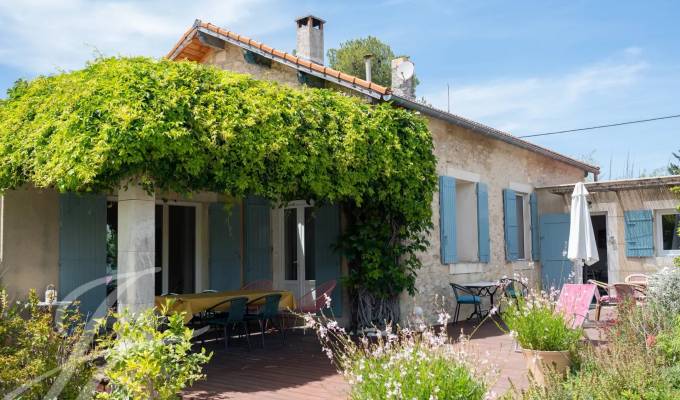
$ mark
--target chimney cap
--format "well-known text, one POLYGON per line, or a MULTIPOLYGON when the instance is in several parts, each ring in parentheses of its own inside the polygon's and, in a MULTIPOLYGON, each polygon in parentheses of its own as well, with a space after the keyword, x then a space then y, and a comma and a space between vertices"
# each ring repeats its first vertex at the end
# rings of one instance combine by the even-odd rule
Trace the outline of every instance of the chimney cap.
POLYGON ((299 17, 295 20, 298 25, 304 24, 308 21, 306 20, 311 19, 314 25, 319 24, 317 25, 322 25, 326 23, 326 21, 320 18, 310 14, 308 15, 299 17))

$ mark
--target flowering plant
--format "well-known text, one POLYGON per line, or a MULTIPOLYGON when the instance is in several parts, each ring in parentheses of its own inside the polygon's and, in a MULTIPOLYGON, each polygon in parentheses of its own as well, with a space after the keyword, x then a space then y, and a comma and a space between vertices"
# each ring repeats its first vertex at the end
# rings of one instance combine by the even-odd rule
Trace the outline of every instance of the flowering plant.
POLYGON ((569 326, 568 321, 562 313, 556 311, 556 299, 559 292, 555 290, 548 292, 542 291, 538 292, 533 290, 528 292, 527 296, 521 296, 508 300, 508 304, 501 314, 502 319, 512 335, 515 336, 521 347, 525 349, 543 351, 563 351, 573 349, 583 335, 582 329, 573 329, 569 326))
MULTIPOLYGON (((473 368, 473 359, 464 340, 455 344, 450 341, 445 329, 439 331, 422 325, 413 329, 394 327, 388 324, 385 330, 372 336, 351 337, 334 319, 321 313, 320 315, 304 315, 306 326, 315 330, 325 353, 334 363, 351 386, 350 399, 449 399, 472 400, 485 398, 491 379, 496 372, 489 364, 479 363, 478 368, 473 368)), ((449 318, 448 314, 442 313, 439 319, 445 326, 449 318)))

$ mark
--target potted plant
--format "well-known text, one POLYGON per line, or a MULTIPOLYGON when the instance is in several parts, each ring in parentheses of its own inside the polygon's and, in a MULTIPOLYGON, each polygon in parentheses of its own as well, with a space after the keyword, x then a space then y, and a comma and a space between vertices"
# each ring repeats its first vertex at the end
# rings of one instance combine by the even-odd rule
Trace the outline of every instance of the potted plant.
POLYGON ((526 297, 519 296, 512 300, 504 310, 501 315, 511 335, 515 337, 522 349, 529 371, 537 382, 542 385, 545 381, 545 375, 549 367, 559 373, 566 374, 570 367, 572 359, 571 355, 583 334, 582 329, 572 329, 563 315, 555 310, 554 296, 550 296, 542 292, 541 294, 529 293, 526 297))

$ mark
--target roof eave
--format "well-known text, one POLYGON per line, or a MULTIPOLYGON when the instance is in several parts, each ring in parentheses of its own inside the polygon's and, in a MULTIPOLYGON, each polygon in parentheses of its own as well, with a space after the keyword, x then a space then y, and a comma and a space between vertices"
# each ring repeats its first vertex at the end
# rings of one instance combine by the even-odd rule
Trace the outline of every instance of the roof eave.
MULTIPOLYGON (((313 68, 302 65, 292 61, 285 57, 279 57, 268 51, 264 51, 257 46, 235 39, 227 35, 214 31, 203 26, 199 23, 194 26, 193 32, 187 34, 184 40, 179 43, 169 54, 168 58, 173 59, 180 53, 182 48, 193 39, 193 35, 200 34, 208 35, 230 44, 234 45, 252 52, 266 58, 288 66, 300 71, 323 79, 330 82, 359 92, 372 98, 380 100, 389 100, 391 97, 390 93, 382 93, 378 91, 366 88, 348 81, 318 71, 313 68)), ((220 48, 204 42, 205 45, 216 49, 220 48)))

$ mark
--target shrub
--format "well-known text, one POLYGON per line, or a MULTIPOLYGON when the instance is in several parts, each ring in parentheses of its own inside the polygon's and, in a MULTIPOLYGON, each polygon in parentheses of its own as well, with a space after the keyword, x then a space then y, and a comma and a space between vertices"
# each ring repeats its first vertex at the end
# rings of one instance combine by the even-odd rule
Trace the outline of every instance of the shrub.
MULTIPOLYGON (((364 336, 360 338, 352 338, 332 319, 322 316, 304 315, 307 327, 315 329, 324 350, 351 386, 350 398, 358 400, 371 399, 449 399, 472 400, 484 398, 494 371, 490 368, 482 370, 473 368, 472 357, 467 351, 464 343, 454 345, 449 340, 445 331, 437 332, 430 328, 419 331, 397 328, 394 332, 389 324, 385 331, 371 338, 364 336)), ((445 327, 448 315, 443 321, 445 327)))
POLYGON ((649 277, 649 287, 647 297, 648 301, 656 304, 669 313, 675 315, 680 314, 680 268, 674 267, 667 267, 649 277))
POLYGON ((197 353, 192 353, 191 346, 192 330, 184 326, 182 314, 158 315, 152 308, 135 316, 127 312, 112 315, 115 320, 112 334, 99 339, 99 345, 103 352, 106 360, 105 375, 109 380, 110 392, 98 394, 98 399, 175 399, 184 387, 205 376, 201 373, 202 365, 209 361, 211 354, 206 354, 204 349, 197 353))
POLYGON ((655 336, 663 338, 664 334, 656 330, 662 326, 657 323, 659 316, 646 309, 625 305, 619 308, 619 316, 616 322, 607 333, 609 343, 596 347, 583 347, 580 356, 580 367, 566 377, 556 374, 549 375, 544 388, 534 384, 522 393, 515 393, 515 397, 527 400, 548 400, 581 399, 603 400, 618 399, 655 400, 676 399, 680 398, 680 369, 659 356, 660 348, 648 339, 655 336))
POLYGON ((66 312, 61 320, 55 326, 51 313, 38 307, 38 299, 34 291, 30 291, 27 302, 9 305, 6 291, 0 288, 0 395, 7 395, 9 399, 19 395, 21 399, 39 399, 46 398, 49 392, 51 398, 75 399, 83 390, 86 394, 93 389, 89 386, 94 368, 88 357, 82 355, 89 341, 85 335, 83 323, 76 309, 66 312))
POLYGON ((542 292, 538 293, 531 292, 527 297, 520 296, 510 302, 502 313, 502 320, 506 324, 512 335, 516 335, 517 340, 522 348, 541 351, 558 351, 573 350, 582 336, 582 329, 573 329, 569 327, 566 319, 561 313, 555 312, 555 306, 554 297, 542 292))
POLYGON ((656 338, 656 346, 667 363, 680 367, 680 315, 677 315, 674 321, 674 325, 670 329, 660 332, 656 338))

